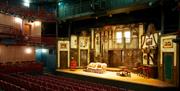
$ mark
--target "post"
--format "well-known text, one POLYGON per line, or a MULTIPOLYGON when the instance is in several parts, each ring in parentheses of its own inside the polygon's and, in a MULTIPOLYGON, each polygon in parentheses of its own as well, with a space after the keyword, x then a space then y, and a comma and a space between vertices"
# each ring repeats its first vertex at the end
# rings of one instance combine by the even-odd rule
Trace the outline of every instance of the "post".
POLYGON ((70 42, 71 29, 71 22, 69 22, 68 29, 68 36, 70 42))
POLYGON ((58 39, 58 24, 59 24, 57 20, 56 22, 56 39, 58 39))
POLYGON ((164 15, 163 2, 163 0, 161 0, 161 34, 164 34, 164 17, 165 19, 164 15))

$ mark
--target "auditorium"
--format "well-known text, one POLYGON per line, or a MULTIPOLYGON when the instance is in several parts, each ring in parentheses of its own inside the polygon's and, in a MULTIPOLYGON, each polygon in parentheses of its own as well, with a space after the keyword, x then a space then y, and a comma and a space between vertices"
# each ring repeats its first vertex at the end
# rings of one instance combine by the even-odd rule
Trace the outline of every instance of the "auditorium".
POLYGON ((179 56, 180 50, 179 46, 180 40, 180 0, 0 0, 0 91, 178 91, 179 87, 179 56))

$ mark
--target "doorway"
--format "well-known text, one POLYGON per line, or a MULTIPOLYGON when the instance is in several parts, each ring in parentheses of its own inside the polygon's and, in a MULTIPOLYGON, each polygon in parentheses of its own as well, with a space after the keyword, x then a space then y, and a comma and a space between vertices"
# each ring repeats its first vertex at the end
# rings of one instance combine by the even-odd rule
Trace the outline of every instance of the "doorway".
POLYGON ((23 34, 27 36, 30 36, 31 34, 31 25, 29 24, 25 24, 24 26, 24 30, 23 34))
POLYGON ((60 68, 63 69, 67 69, 68 67, 68 51, 60 51, 60 68))
POLYGON ((164 73, 164 77, 163 75, 164 80, 171 83, 172 81, 173 83, 173 67, 174 53, 172 52, 164 52, 163 55, 163 65, 164 71, 163 70, 164 73))
POLYGON ((122 65, 122 50, 109 50, 108 53, 108 64, 109 62, 108 67, 117 67, 122 65))
POLYGON ((80 66, 82 67, 86 67, 88 63, 88 50, 80 50, 80 66))

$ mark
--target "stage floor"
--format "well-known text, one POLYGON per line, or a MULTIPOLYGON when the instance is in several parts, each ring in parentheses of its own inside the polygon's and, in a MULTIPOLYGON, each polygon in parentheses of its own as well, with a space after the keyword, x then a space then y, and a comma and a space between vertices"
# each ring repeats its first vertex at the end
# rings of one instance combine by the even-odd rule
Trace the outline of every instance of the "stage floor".
POLYGON ((160 80, 151 78, 147 78, 136 75, 138 74, 131 73, 131 77, 124 77, 116 75, 116 72, 106 71, 105 73, 101 74, 96 73, 88 72, 83 71, 83 69, 77 69, 74 71, 69 70, 71 69, 58 69, 55 71, 60 72, 62 72, 67 73, 80 75, 93 77, 105 79, 111 80, 115 80, 118 81, 131 83, 136 84, 141 84, 150 86, 161 87, 175 87, 171 84, 169 84, 160 80))

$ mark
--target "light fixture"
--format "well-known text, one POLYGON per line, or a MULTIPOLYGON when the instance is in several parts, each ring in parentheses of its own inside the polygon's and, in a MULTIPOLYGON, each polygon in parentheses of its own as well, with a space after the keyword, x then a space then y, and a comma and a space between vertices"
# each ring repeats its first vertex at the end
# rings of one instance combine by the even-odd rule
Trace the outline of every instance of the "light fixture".
POLYGON ((64 5, 63 4, 63 0, 59 0, 58 2, 58 6, 64 5))
POLYGON ((29 3, 30 3, 30 0, 23 0, 24 2, 29 3))
POLYGON ((29 7, 30 5, 30 0, 23 0, 23 4, 25 7, 29 7))
POLYGON ((46 53, 47 51, 47 49, 43 48, 41 49, 42 53, 46 53))
POLYGON ((26 48, 25 51, 26 54, 31 54, 32 53, 32 49, 30 48, 26 48))
POLYGON ((15 17, 15 22, 18 23, 22 23, 22 19, 18 17, 15 17))
POLYGON ((154 3, 150 2, 148 4, 149 6, 153 6, 151 5, 154 3))
POLYGON ((22 4, 26 7, 29 7, 30 5, 30 3, 23 2, 25 3, 22 4))
POLYGON ((40 21, 36 21, 34 22, 35 26, 40 26, 41 24, 41 22, 40 21))
POLYGON ((62 2, 58 2, 58 6, 61 6, 62 4, 62 2))

